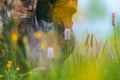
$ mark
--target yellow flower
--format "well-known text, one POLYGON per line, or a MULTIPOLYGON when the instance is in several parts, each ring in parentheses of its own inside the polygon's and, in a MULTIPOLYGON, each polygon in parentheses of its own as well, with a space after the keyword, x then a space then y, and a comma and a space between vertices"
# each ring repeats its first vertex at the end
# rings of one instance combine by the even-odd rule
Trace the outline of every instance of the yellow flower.
POLYGON ((7 68, 11 68, 12 64, 8 63, 7 66, 7 68))
POLYGON ((8 64, 12 64, 12 61, 8 60, 8 64))
POLYGON ((11 38, 13 42, 17 42, 19 37, 18 38, 18 34, 16 33, 12 33, 11 36, 11 38))
POLYGON ((17 66, 16 71, 19 71, 21 69, 18 67, 17 66))
POLYGON ((42 32, 40 31, 38 31, 34 33, 35 38, 37 38, 38 39, 42 37, 42 32))
POLYGON ((12 65, 12 61, 8 60, 7 67, 8 68, 10 68, 12 65))
POLYGON ((4 77, 2 76, 4 75, 0 75, 0 78, 4 77))

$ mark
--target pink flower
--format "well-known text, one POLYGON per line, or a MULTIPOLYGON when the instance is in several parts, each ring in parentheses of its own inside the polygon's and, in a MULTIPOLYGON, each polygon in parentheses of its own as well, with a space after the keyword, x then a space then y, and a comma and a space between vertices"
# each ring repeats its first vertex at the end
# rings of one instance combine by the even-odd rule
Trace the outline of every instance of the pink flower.
POLYGON ((70 40, 71 36, 70 38, 71 34, 71 30, 68 28, 66 28, 64 32, 64 39, 66 40, 70 40))
POLYGON ((49 59, 53 59, 54 57, 54 49, 52 47, 48 47, 47 52, 47 56, 49 59))
POLYGON ((115 12, 113 12, 112 15, 112 24, 114 27, 115 23, 115 12))

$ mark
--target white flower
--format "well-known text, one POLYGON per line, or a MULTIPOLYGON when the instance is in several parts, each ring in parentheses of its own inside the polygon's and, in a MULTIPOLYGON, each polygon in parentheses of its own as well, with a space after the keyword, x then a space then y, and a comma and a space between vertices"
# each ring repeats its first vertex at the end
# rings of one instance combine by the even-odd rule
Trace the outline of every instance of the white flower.
POLYGON ((71 36, 71 30, 68 28, 66 28, 64 32, 64 39, 66 40, 70 40, 71 36))
POLYGON ((52 47, 48 47, 47 52, 47 57, 50 59, 54 58, 54 49, 52 47))

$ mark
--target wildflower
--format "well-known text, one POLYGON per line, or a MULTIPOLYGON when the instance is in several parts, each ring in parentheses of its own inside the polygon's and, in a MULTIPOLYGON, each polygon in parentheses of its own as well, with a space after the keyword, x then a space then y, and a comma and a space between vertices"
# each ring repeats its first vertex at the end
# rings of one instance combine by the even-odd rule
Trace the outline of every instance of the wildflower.
POLYGON ((12 64, 9 64, 8 62, 7 67, 7 68, 11 68, 12 64))
POLYGON ((50 46, 47 50, 47 57, 50 59, 54 58, 54 49, 51 47, 50 46))
POLYGON ((4 75, 0 75, 0 78, 4 77, 2 76, 4 75))
POLYGON ((12 64, 12 61, 8 60, 8 64, 12 64))
POLYGON ((18 34, 16 33, 12 33, 11 36, 11 38, 13 42, 17 42, 18 40, 18 34))
POLYGON ((19 71, 21 69, 18 67, 17 66, 16 71, 19 71))
POLYGON ((7 66, 7 68, 11 68, 12 64, 12 61, 8 61, 7 66))
POLYGON ((38 39, 42 37, 42 35, 41 31, 38 31, 34 33, 34 37, 38 39))
POLYGON ((115 13, 113 11, 112 16, 112 25, 115 26, 115 13))
POLYGON ((64 32, 64 39, 66 40, 70 40, 71 32, 72 31, 68 28, 66 28, 64 32))

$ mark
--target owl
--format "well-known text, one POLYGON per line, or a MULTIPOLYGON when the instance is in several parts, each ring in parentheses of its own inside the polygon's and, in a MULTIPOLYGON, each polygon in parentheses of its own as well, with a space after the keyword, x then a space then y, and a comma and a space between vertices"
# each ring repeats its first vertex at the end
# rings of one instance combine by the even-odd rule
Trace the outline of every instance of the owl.
MULTIPOLYGON (((37 70, 40 69, 40 70, 43 69, 45 70, 50 68, 51 62, 52 62, 54 66, 58 66, 60 68, 62 67, 65 61, 72 53, 74 49, 75 41, 74 34, 72 30, 72 26, 71 23, 72 19, 71 17, 69 18, 70 22, 70 24, 69 25, 69 21, 64 21, 64 17, 63 20, 57 20, 60 19, 56 17, 55 16, 53 22, 50 16, 53 16, 49 14, 50 10, 49 12, 50 9, 44 10, 41 9, 43 9, 50 6, 49 4, 53 5, 53 9, 55 6, 54 6, 57 3, 51 2, 48 0, 46 0, 46 2, 41 0, 41 1, 39 0, 36 7, 36 10, 32 18, 24 18, 26 19, 19 24, 23 26, 21 29, 19 29, 21 35, 24 36, 26 36, 28 41, 28 48, 25 50, 30 50, 26 52, 25 53, 27 58, 30 62, 33 69, 37 70), (65 38, 66 36, 64 32, 67 27, 70 32, 69 40, 65 38), (54 22, 55 18, 57 18, 56 21, 55 20, 54 22), (43 5, 43 3, 45 4, 47 5, 43 5), (50 58, 52 55, 52 59, 50 58), (41 10, 39 10, 40 8, 41 10), (50 54, 49 52, 50 50, 50 54), (35 21, 32 21, 33 20, 35 21)), ((71 15, 72 17, 72 12, 71 15)), ((20 27, 19 25, 18 27, 20 27)), ((25 44, 24 46, 26 46, 25 44)))
POLYGON ((30 61, 33 68, 37 67, 41 67, 46 66, 48 67, 47 62, 48 64, 47 52, 47 48, 49 44, 48 43, 48 37, 49 35, 54 33, 54 26, 52 22, 47 22, 43 20, 41 20, 40 23, 35 24, 26 35, 27 36, 29 48, 30 48, 29 53, 25 53, 27 54, 27 57, 30 61), (39 37, 35 37, 38 35, 39 37), (41 36, 39 36, 40 34, 41 36))

